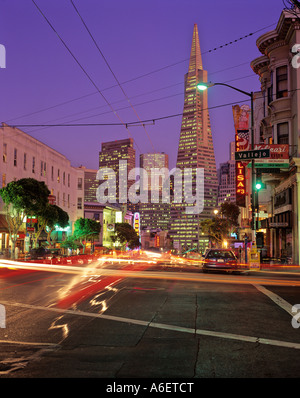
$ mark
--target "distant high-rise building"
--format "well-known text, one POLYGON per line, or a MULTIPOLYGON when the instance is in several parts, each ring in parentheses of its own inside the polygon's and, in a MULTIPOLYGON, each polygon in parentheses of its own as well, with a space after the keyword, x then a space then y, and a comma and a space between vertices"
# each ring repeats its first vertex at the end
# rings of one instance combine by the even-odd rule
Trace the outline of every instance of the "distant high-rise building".
POLYGON ((168 155, 164 153, 148 153, 140 155, 140 167, 146 171, 148 175, 148 180, 143 182, 144 184, 144 189, 148 190, 148 203, 139 203, 138 208, 139 208, 140 216, 141 228, 166 230, 169 228, 170 218, 170 203, 163 203, 162 198, 162 185, 164 181, 163 177, 156 180, 154 178, 154 169, 158 169, 162 171, 164 169, 168 171, 169 164, 168 159, 168 155), (155 190, 159 200, 157 204, 152 201, 152 195, 155 190), (155 181, 155 185, 151 183, 155 181))
POLYGON ((226 162, 220 164, 220 168, 218 170, 218 180, 219 184, 218 191, 218 206, 220 206, 223 202, 227 201, 235 203, 236 201, 236 172, 235 149, 235 142, 230 142, 229 147, 229 160, 226 162))
POLYGON ((98 170, 91 169, 87 169, 84 165, 79 167, 84 171, 84 201, 86 202, 93 203, 97 203, 96 194, 97 189, 99 184, 99 182, 96 178, 97 172, 98 170))
POLYGON ((215 157, 208 108, 207 95, 207 91, 200 92, 196 86, 201 82, 207 82, 207 72, 203 69, 197 25, 194 26, 188 73, 185 76, 185 86, 184 105, 181 128, 177 160, 176 168, 183 170, 188 168, 193 169, 194 175, 197 168, 204 168, 204 210, 199 214, 186 214, 186 206, 174 203, 172 211, 171 236, 173 240, 174 247, 180 249, 195 247, 200 250, 204 250, 208 242, 208 238, 202 234, 200 224, 202 220, 212 218, 217 202, 217 196, 218 184, 215 157))
MULTIPOLYGON (((101 147, 101 151, 99 154, 99 169, 104 168, 109 168, 113 170, 115 174, 116 178, 116 203, 127 203, 120 200, 120 184, 125 184, 122 186, 127 187, 126 192, 128 198, 128 191, 131 185, 135 183, 135 180, 129 180, 128 176, 130 171, 135 168, 135 150, 133 146, 133 141, 132 137, 127 139, 119 140, 108 142, 102 143, 101 147), (124 177, 120 182, 120 172, 123 171, 119 169, 120 161, 126 161, 127 172, 126 175, 123 169, 124 177)), ((101 183, 104 181, 100 181, 100 185, 101 183)))

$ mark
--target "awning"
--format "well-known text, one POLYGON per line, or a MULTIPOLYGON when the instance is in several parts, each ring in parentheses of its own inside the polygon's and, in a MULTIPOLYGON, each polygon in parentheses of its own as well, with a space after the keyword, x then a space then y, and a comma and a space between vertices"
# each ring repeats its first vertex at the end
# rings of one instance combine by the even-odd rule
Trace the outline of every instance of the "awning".
POLYGON ((261 228, 292 228, 292 214, 291 210, 286 212, 280 213, 268 218, 268 219, 261 220, 261 228))

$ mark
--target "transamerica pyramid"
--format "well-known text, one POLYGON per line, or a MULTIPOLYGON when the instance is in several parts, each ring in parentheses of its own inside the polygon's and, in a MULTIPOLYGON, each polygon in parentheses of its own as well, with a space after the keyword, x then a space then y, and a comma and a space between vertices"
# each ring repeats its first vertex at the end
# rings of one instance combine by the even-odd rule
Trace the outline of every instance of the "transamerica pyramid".
POLYGON ((208 108, 207 91, 199 91, 196 86, 201 82, 207 82, 207 72, 203 68, 197 25, 195 23, 193 31, 193 35, 188 72, 185 76, 185 87, 183 112, 177 158, 176 168, 183 170, 189 168, 195 170, 200 168, 204 168, 204 207, 202 212, 198 214, 187 214, 185 205, 173 203, 171 213, 171 223, 170 234, 173 240, 173 247, 183 251, 194 248, 200 251, 204 250, 208 243, 208 238, 202 234, 200 223, 205 219, 213 217, 213 212, 217 204, 217 196, 218 184, 214 149, 208 108))

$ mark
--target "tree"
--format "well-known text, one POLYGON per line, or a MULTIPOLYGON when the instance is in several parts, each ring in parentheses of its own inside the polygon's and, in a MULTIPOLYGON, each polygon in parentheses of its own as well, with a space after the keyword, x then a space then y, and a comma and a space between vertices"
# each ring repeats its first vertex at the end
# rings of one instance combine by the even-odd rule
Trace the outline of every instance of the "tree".
POLYGON ((140 246, 139 236, 131 225, 127 223, 116 223, 115 226, 115 235, 111 237, 112 241, 118 246, 124 247, 127 244, 130 249, 132 249, 136 248, 140 246))
POLYGON ((238 219, 240 212, 240 208, 235 203, 231 202, 223 202, 221 205, 220 212, 222 216, 223 217, 228 220, 230 224, 234 227, 238 226, 238 219))
POLYGON ((75 241, 73 237, 69 237, 63 241, 60 246, 61 248, 70 249, 74 250, 78 248, 78 244, 75 241))
POLYGON ((218 244, 222 244, 222 242, 230 237, 231 233, 232 233, 237 229, 238 225, 238 218, 240 213, 240 209, 235 203, 229 202, 225 202, 221 204, 220 211, 221 217, 215 217, 212 219, 208 219, 201 222, 201 228, 204 233, 208 234, 210 238, 218 244))
POLYGON ((218 218, 220 217, 215 217, 212 219, 207 219, 201 222, 201 230, 210 237, 211 240, 216 242, 220 246, 224 240, 228 238, 229 224, 229 223, 226 219, 218 218))
POLYGON ((35 247, 36 246, 40 235, 44 229, 47 233, 47 241, 51 247, 51 234, 55 229, 56 226, 63 228, 67 227, 69 224, 69 214, 59 207, 59 206, 48 203, 38 214, 38 228, 34 242, 35 247))
POLYGON ((83 247, 83 253, 85 252, 86 242, 93 239, 94 237, 98 237, 101 230, 101 226, 100 223, 92 219, 78 218, 75 223, 75 227, 73 237, 75 240, 79 240, 81 244, 83 247))
POLYGON ((39 214, 46 205, 47 205, 50 192, 44 182, 41 182, 31 178, 25 178, 17 181, 13 181, 9 183, 4 187, 0 189, 0 195, 2 198, 4 203, 5 213, 11 240, 12 243, 11 258, 14 259, 14 251, 18 233, 22 225, 25 220, 25 216, 31 216, 39 214))

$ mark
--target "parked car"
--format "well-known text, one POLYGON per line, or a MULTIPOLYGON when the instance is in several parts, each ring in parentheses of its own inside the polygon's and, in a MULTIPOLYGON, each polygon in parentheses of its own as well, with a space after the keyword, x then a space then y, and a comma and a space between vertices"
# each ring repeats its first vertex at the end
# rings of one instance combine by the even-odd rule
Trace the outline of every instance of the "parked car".
POLYGON ((207 272, 210 270, 216 271, 220 270, 225 271, 234 271, 238 270, 238 263, 237 259, 232 250, 228 249, 210 249, 205 252, 203 260, 203 272, 207 272))
POLYGON ((59 256, 60 253, 59 249, 47 249, 43 247, 38 247, 40 248, 31 249, 29 253, 29 259, 35 260, 40 259, 51 259, 56 257, 59 256))

